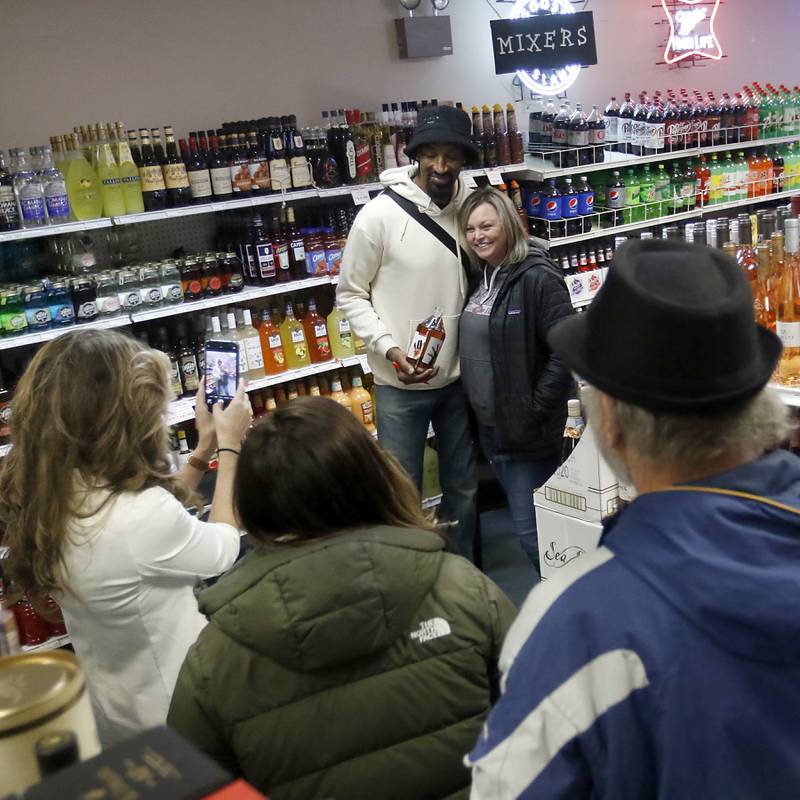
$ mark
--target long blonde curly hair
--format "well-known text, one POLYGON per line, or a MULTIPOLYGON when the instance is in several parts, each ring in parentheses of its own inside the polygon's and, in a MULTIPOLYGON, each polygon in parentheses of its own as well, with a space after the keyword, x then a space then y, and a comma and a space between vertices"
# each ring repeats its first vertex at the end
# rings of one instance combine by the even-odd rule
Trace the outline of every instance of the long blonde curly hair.
POLYGON ((38 351, 20 380, 15 393, 11 423, 12 449, 0 466, 0 538, 11 550, 1 566, 11 584, 11 598, 26 593, 39 609, 52 590, 69 590, 68 576, 64 576, 62 556, 71 521, 92 516, 119 493, 163 486, 181 500, 189 499, 171 472, 165 412, 169 401, 169 366, 165 356, 114 330, 74 330, 51 341, 38 351), (90 508, 80 486, 109 492, 105 500, 90 508))

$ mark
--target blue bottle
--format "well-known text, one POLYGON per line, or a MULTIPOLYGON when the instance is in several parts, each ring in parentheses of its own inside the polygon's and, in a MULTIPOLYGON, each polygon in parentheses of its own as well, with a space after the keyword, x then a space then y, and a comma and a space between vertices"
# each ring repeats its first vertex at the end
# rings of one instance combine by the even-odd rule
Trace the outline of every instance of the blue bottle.
POLYGON ((542 217, 544 221, 544 237, 550 239, 562 237, 565 235, 565 222, 562 218, 562 194, 557 188, 555 179, 548 179, 545 187, 541 194, 542 217))
POLYGON ((565 231, 567 236, 575 235, 580 233, 582 228, 581 218, 579 216, 579 195, 572 183, 572 178, 568 177, 564 181, 564 188, 562 198, 562 217, 565 221, 565 231))
POLYGON ((578 188, 578 210, 581 220, 581 226, 582 232, 587 233, 592 230, 592 217, 594 213, 594 191, 586 176, 581 176, 578 188))

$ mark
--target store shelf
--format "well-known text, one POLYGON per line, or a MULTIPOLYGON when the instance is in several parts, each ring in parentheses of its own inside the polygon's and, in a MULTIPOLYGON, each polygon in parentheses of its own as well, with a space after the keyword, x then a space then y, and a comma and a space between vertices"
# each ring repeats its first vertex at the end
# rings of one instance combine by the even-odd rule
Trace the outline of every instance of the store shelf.
MULTIPOLYGON (((529 161, 528 174, 525 179, 540 181, 572 175, 582 175, 600 171, 626 168, 646 164, 679 159, 693 158, 714 153, 755 148, 800 141, 800 133, 787 136, 736 143, 715 145, 663 152, 653 155, 641 156, 605 151, 603 162, 576 166, 555 167, 549 160, 540 157, 528 156, 529 161)), ((560 151, 562 156, 567 151, 560 151)))
POLYGON ((800 187, 790 190, 769 194, 765 196, 703 206, 686 212, 657 217, 623 225, 605 228, 599 227, 587 233, 579 234, 547 240, 535 236, 531 237, 537 244, 546 249, 571 245, 594 239, 614 236, 630 231, 648 228, 711 215, 727 210, 778 201, 800 195, 800 187))
POLYGON ((17 348, 46 342, 72 330, 99 329, 120 327, 156 319, 201 311, 222 306, 243 304, 270 296, 281 295, 325 285, 338 285, 339 276, 324 275, 265 287, 245 287, 241 292, 200 300, 159 307, 151 310, 78 325, 72 325, 50 330, 0 339, 0 350, 17 348))
POLYGON ((55 235, 71 233, 94 229, 111 227, 112 221, 109 217, 83 221, 67 223, 59 225, 51 225, 35 228, 0 233, 0 243, 11 241, 16 241, 55 235))
POLYGON ((780 385, 781 384, 771 383, 770 386, 776 390, 782 399, 787 405, 800 408, 800 387, 792 388, 780 385))
POLYGON ((132 320, 127 316, 120 316, 96 322, 65 326, 40 332, 20 335, 0 339, 0 350, 17 348, 31 345, 40 344, 60 336, 70 331, 93 328, 94 329, 103 329, 120 327, 130 325, 132 320))
MULTIPOLYGON (((278 375, 270 376, 247 383, 246 388, 248 392, 255 391, 307 377, 354 366, 360 366, 365 372, 369 370, 366 361, 366 356, 360 355, 340 360, 338 359, 293 370, 289 370, 278 375)), ((195 415, 194 398, 184 398, 170 403, 167 415, 167 424, 173 426, 194 419, 195 415)))
POLYGON ((23 653, 43 652, 60 648, 68 645, 71 643, 68 635, 62 635, 64 636, 54 637, 38 645, 24 646, 21 648, 23 653))

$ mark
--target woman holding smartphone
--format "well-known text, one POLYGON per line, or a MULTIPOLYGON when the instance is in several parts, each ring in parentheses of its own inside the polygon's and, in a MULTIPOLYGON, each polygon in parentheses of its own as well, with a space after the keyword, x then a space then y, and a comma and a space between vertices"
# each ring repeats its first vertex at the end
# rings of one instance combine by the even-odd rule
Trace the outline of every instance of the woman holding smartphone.
POLYGON ((65 334, 41 347, 20 380, 15 395, 11 451, 0 467, 0 528, 3 544, 11 548, 3 566, 13 594, 26 593, 40 608, 49 593, 60 602, 73 646, 85 672, 102 745, 106 747, 149 727, 164 723, 181 662, 207 621, 198 611, 193 588, 198 579, 215 576, 230 568, 239 554, 239 536, 232 502, 233 478, 241 440, 251 421, 251 408, 242 388, 225 411, 220 404, 210 414, 200 388, 195 409, 199 443, 187 466, 178 474, 172 473, 165 417, 170 397, 167 357, 115 331, 83 330, 65 334), (213 452, 219 450, 219 469, 209 522, 202 522, 186 511, 213 452))
POLYGON ((558 320, 575 313, 562 275, 545 252, 530 245, 514 205, 506 195, 489 186, 472 193, 459 210, 459 226, 467 242, 478 279, 460 319, 459 348, 462 381, 471 406, 477 418, 480 444, 508 499, 514 528, 523 549, 538 571, 539 559, 533 492, 545 482, 559 465, 567 406, 574 384, 568 369, 547 344, 547 332, 558 320))

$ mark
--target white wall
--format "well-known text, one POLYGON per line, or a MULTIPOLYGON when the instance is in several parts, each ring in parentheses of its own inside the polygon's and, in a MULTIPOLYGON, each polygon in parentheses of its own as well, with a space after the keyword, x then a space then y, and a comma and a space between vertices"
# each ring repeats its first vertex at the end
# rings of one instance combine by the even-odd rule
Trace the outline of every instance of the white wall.
MULTIPOLYGON (((488 0, 450 0, 454 56, 406 62, 397 58, 391 21, 402 11, 396 0, 74 0, 33 0, 26 3, 5 1, 3 46, 0 50, 3 112, 0 121, 0 147, 42 143, 48 136, 87 121, 123 120, 132 127, 173 124, 181 136, 190 128, 215 126, 225 120, 294 112, 302 124, 316 123, 320 109, 341 106, 372 108, 390 99, 433 97, 460 100, 467 104, 512 100, 510 78, 494 76, 488 22, 499 8, 505 15, 511 6, 488 0)), ((682 86, 713 89, 736 88, 749 81, 800 84, 800 60, 797 43, 800 32, 799 0, 727 0, 720 10, 718 31, 729 58, 703 68, 674 70, 657 66, 664 29, 655 24, 661 13, 652 0, 588 0, 596 22, 599 65, 584 71, 570 94, 576 101, 606 103, 610 94, 682 86)))

